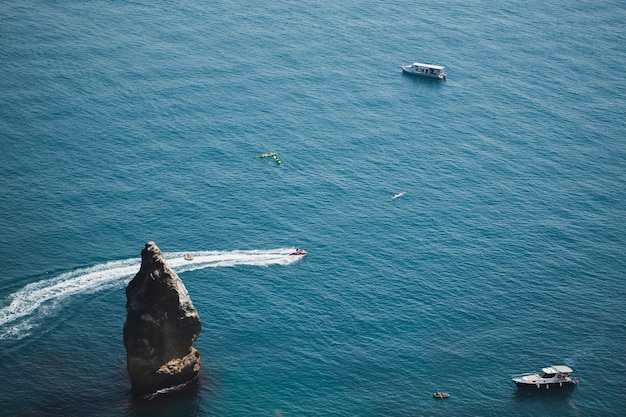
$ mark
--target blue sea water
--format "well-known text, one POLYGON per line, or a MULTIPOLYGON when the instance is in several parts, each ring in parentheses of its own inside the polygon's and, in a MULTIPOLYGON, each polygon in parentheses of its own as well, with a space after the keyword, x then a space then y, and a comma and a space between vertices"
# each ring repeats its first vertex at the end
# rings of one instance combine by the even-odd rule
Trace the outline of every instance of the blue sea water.
POLYGON ((0 1, 0 251, 4 265, 0 283, 0 411, 11 416, 616 416, 626 415, 626 286, 626 28, 626 6, 622 1, 436 2, 305 1, 205 2, 33 1, 0 1), (155 240, 185 284, 204 325, 196 346, 202 354, 201 384, 192 392, 146 401, 131 398, 122 334, 125 317, 125 286, 138 270, 143 244, 155 240), (533 394, 516 392, 510 377, 553 364, 570 365, 581 382, 573 391, 533 394), (449 77, 443 82, 402 75, 400 67, 417 60, 445 65, 449 77), (308 249, 307 257, 295 259, 287 255, 296 246, 308 249), (278 153, 283 163, 257 157, 268 150, 278 153), (436 389, 449 390, 451 399, 433 400, 436 389), (193 263, 182 260, 185 252, 197 254, 193 263), (391 194, 401 190, 407 195, 392 201, 391 194))

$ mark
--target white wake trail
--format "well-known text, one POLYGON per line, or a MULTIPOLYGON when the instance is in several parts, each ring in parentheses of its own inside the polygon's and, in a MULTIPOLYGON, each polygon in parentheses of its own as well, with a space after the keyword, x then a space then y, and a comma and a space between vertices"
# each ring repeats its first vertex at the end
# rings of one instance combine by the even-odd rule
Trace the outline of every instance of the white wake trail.
MULTIPOLYGON (((86 268, 82 268, 27 285, 7 297, 5 304, 0 310, 0 339, 20 339, 28 335, 31 329, 36 326, 41 319, 50 315, 58 310, 64 300, 75 295, 89 294, 126 284, 139 270, 141 262, 139 258, 112 261, 86 268)), ((242 265, 268 266, 274 264, 285 265, 298 261, 302 256, 289 256, 296 248, 282 248, 271 250, 248 250, 223 252, 213 251, 192 252, 194 258, 188 261, 184 255, 191 252, 180 252, 164 253, 167 264, 178 273, 206 268, 242 265)))

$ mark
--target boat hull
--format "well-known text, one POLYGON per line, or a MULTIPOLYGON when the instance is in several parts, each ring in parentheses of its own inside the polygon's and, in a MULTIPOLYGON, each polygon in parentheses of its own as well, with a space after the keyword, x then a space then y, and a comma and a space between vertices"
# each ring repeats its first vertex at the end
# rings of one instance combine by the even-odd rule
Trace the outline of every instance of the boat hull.
POLYGON ((518 389, 531 390, 547 390, 554 389, 573 388, 578 384, 578 380, 571 380, 567 381, 544 383, 537 383, 525 382, 513 381, 516 385, 518 389))
POLYGON ((415 71, 412 66, 401 66, 403 73, 411 75, 427 78, 445 80, 446 76, 445 74, 438 74, 440 75, 415 71))

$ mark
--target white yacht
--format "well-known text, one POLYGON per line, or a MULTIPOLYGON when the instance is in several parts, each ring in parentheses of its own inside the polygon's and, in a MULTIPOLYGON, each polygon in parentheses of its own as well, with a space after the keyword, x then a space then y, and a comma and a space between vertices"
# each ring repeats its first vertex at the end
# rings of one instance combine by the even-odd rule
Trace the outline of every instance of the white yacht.
POLYGON ((570 367, 562 365, 554 365, 542 369, 542 374, 536 373, 526 374, 512 377, 512 380, 519 389, 532 389, 536 390, 543 389, 556 389, 576 386, 578 383, 578 379, 573 379, 571 376, 572 370, 570 367))
POLYGON ((415 62, 411 65, 401 66, 404 73, 445 80, 446 79, 446 75, 444 71, 445 67, 443 66, 423 63, 415 62))

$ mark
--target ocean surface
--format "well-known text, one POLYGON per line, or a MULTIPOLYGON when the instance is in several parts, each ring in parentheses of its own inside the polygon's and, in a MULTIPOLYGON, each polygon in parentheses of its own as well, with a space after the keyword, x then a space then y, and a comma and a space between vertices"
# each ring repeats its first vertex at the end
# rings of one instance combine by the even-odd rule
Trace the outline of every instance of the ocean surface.
POLYGON ((10 416, 609 416, 626 416, 626 5, 620 1, 330 1, 21 1, 0 1, 0 414, 10 416), (203 355, 198 387, 182 394, 142 400, 131 397, 122 332, 126 314, 125 286, 139 269, 140 253, 146 241, 154 241, 183 280, 204 325, 195 345, 203 355), (517 393, 510 376, 560 364, 571 366, 580 382, 572 391, 517 393), (437 81, 404 75, 399 67, 416 61, 446 65, 447 81, 437 81), (431 398, 438 388, 451 393, 446 401, 431 398), (308 250, 306 257, 288 257, 296 246, 308 250), (276 151, 283 163, 258 155, 276 151), (187 251, 197 255, 191 263, 182 258, 187 251))

